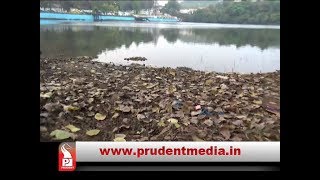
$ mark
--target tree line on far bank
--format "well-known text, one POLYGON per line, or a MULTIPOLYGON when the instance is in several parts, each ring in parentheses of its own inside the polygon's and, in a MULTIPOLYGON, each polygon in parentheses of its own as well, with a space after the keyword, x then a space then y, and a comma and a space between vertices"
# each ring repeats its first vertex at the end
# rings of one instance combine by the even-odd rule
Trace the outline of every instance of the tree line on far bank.
MULTIPOLYGON (((252 2, 248 1, 236 2, 225 1, 220 3, 196 10, 189 14, 180 13, 181 4, 174 0, 170 0, 161 10, 161 12, 175 16, 186 22, 220 23, 241 24, 267 24, 280 25, 280 0, 270 1, 262 1, 252 2)), ((89 0, 85 1, 40 1, 40 6, 45 8, 60 7, 69 12, 71 8, 86 9, 96 9, 103 12, 114 12, 123 11, 134 10, 137 15, 142 9, 149 9, 153 8, 153 0, 147 1, 92 1, 89 0)))
POLYGON ((219 3, 215 5, 211 5, 208 7, 201 9, 199 9, 189 14, 183 14, 179 12, 180 8, 175 1, 171 1, 173 2, 166 4, 171 7, 164 7, 165 12, 178 17, 183 21, 190 22, 218 23, 243 24, 261 24, 280 25, 280 1, 264 1, 252 2, 248 1, 238 2, 227 2, 219 3), (175 7, 179 7, 175 9, 175 7))

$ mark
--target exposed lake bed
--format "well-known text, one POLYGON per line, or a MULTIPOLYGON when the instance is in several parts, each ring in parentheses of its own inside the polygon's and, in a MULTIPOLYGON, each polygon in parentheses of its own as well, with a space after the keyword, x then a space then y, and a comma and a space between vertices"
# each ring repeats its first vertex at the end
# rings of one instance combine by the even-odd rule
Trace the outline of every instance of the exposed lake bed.
POLYGON ((93 57, 57 58, 40 57, 41 66, 40 73, 41 77, 40 86, 40 141, 78 140, 91 141, 117 141, 117 137, 122 136, 121 140, 132 141, 262 141, 280 141, 280 72, 247 74, 206 72, 193 70, 189 68, 156 68, 135 64, 126 66, 92 61, 93 57))

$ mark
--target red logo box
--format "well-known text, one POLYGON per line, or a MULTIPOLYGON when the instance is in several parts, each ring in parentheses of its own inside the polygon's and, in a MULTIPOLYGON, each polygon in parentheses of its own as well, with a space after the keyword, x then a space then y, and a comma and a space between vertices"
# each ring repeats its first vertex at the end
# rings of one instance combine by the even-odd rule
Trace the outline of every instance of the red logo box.
POLYGON ((59 160, 58 164, 59 168, 58 166, 59 171, 74 171, 76 168, 76 152, 75 143, 73 142, 64 142, 59 145, 58 162, 59 160))

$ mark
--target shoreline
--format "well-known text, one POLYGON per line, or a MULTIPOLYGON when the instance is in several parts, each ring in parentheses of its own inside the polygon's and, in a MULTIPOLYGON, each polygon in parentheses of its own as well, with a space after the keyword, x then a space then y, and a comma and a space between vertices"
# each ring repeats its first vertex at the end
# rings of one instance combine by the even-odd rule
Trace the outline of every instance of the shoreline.
POLYGON ((265 73, 253 73, 249 74, 231 73, 206 72, 187 68, 155 68, 138 64, 130 65, 117 65, 93 61, 94 57, 82 57, 70 58, 64 57, 52 58, 40 57, 40 141, 68 141, 72 140, 93 141, 117 141, 117 137, 121 136, 120 140, 133 141, 280 141, 280 71, 265 73), (63 132, 65 136, 57 138, 54 134, 55 129, 63 132), (99 130, 99 134, 90 136, 86 132, 95 129, 99 130), (72 125, 77 128, 72 128, 67 125, 72 125))

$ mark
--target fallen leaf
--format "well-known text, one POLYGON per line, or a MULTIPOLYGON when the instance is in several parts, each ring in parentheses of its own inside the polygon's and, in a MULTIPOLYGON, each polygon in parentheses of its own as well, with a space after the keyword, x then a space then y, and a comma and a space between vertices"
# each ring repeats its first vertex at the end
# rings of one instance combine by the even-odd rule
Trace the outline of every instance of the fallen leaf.
POLYGON ((210 79, 205 81, 205 85, 207 85, 208 86, 213 84, 213 80, 210 79))
POLYGON ((192 136, 193 141, 205 141, 201 139, 195 135, 192 135, 192 136))
POLYGON ((242 138, 238 137, 239 136, 235 136, 233 137, 229 140, 236 141, 242 141, 242 138))
POLYGON ((155 107, 153 108, 152 109, 153 114, 154 113, 158 113, 159 115, 160 109, 161 108, 155 107))
POLYGON ((105 119, 106 117, 106 115, 100 113, 96 113, 94 117, 95 117, 95 119, 100 121, 105 119))
POLYGON ((181 126, 177 123, 174 123, 175 127, 178 128, 181 126))
POLYGON ((121 125, 119 128, 119 130, 128 129, 131 127, 128 125, 121 125))
POLYGON ((119 113, 115 113, 112 117, 112 119, 117 119, 115 118, 119 117, 119 113))
POLYGON ((165 124, 163 120, 161 120, 156 124, 161 127, 161 126, 165 126, 165 124))
POLYGON ((201 112, 201 110, 197 110, 199 111, 193 111, 191 112, 191 116, 196 116, 200 114, 201 112))
POLYGON ((182 123, 186 126, 190 125, 190 122, 184 122, 182 123))
POLYGON ((167 120, 169 122, 173 124, 179 123, 178 122, 178 120, 173 118, 171 118, 167 120))
POLYGON ((94 112, 90 112, 86 115, 90 117, 91 117, 95 115, 95 113, 94 112))
POLYGON ((208 119, 204 121, 204 125, 205 124, 210 127, 211 126, 213 125, 213 121, 209 119, 208 119))
POLYGON ((116 127, 112 130, 113 133, 117 131, 117 130, 120 128, 116 127))
POLYGON ((124 134, 115 134, 115 138, 125 138, 127 136, 124 134))
POLYGON ((85 133, 90 136, 94 136, 98 134, 100 131, 101 130, 96 129, 90 130, 89 130, 85 133))
POLYGON ((198 118, 196 117, 192 117, 190 121, 192 123, 197 124, 198 122, 198 118))
POLYGON ((170 69, 169 74, 172 74, 170 75, 175 76, 176 75, 175 71, 171 70, 170 69))
POLYGON ((140 120, 146 118, 146 116, 142 114, 137 114, 137 119, 140 120))
POLYGON ((48 92, 46 93, 42 94, 44 93, 40 93, 40 97, 45 98, 49 98, 54 94, 52 92, 48 92))
POLYGON ((154 87, 158 85, 156 84, 150 84, 145 88, 150 89, 154 87))
POLYGON ((66 111, 73 111, 80 110, 78 109, 80 108, 69 105, 63 105, 63 109, 66 111))
POLYGON ((69 139, 67 138, 71 137, 71 133, 68 132, 63 130, 55 130, 51 132, 50 135, 51 136, 56 136, 54 137, 58 140, 69 139))
POLYGON ((261 105, 262 103, 263 102, 259 100, 255 100, 252 102, 258 105, 261 105))
POLYGON ((237 126, 241 126, 239 125, 243 126, 243 121, 241 120, 237 120, 235 121, 234 121, 231 123, 237 126))
POLYGON ((43 106, 48 112, 53 112, 58 110, 62 107, 57 103, 48 103, 43 106))
POLYGON ((226 80, 229 78, 227 76, 223 76, 219 75, 217 76, 216 77, 216 78, 220 78, 226 80))
POLYGON ((197 130, 197 135, 201 138, 205 138, 207 136, 207 132, 204 130, 197 130))
POLYGON ((47 132, 47 128, 44 126, 40 126, 40 132, 47 132))
POLYGON ((131 108, 130 107, 121 105, 120 107, 119 105, 119 110, 123 112, 130 112, 131 110, 131 108))
POLYGON ((94 101, 94 98, 89 98, 87 102, 90 104, 94 101))
POLYGON ((170 85, 168 89, 168 90, 167 94, 171 94, 177 91, 177 89, 175 85, 170 85))
POLYGON ((131 87, 126 86, 122 87, 122 90, 126 90, 131 91, 133 89, 129 88, 131 87))
POLYGON ((221 84, 220 87, 222 90, 228 89, 228 86, 224 84, 221 84))
POLYGON ((239 115, 237 116, 235 117, 239 119, 244 119, 248 117, 244 115, 239 115))
POLYGON ((229 130, 225 128, 224 128, 220 130, 220 132, 227 141, 229 139, 231 135, 229 130))
POLYGON ((80 120, 83 120, 83 117, 79 116, 76 116, 74 117, 80 120))
POLYGON ((68 128, 71 132, 76 132, 82 129, 76 127, 73 125, 70 124, 64 127, 68 128))
POLYGON ((126 140, 125 139, 121 137, 118 137, 114 139, 114 142, 126 142, 126 140))

